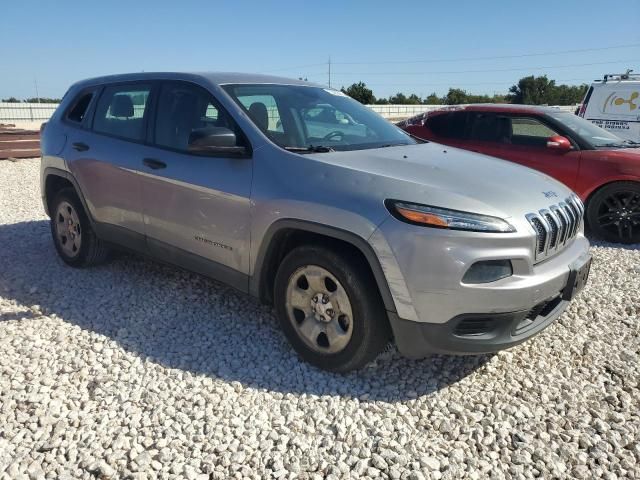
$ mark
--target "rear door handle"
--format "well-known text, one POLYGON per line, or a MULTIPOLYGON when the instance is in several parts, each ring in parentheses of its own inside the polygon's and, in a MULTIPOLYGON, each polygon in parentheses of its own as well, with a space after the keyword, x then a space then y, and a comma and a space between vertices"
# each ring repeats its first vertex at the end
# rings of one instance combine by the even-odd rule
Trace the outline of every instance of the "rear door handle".
POLYGON ((72 144, 72 146, 73 148, 78 151, 81 152, 89 150, 90 147, 86 144, 82 142, 76 142, 72 144))
POLYGON ((167 167, 166 163, 162 162, 162 161, 150 158, 145 158, 143 161, 144 165, 145 165, 152 169, 163 169, 167 167))

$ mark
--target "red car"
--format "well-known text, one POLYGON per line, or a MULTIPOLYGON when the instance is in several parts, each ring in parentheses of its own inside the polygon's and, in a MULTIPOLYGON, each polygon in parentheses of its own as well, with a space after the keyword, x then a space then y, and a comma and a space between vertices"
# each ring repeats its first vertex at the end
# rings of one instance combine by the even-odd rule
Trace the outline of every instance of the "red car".
POLYGON ((447 107, 413 117, 397 125, 416 137, 509 160, 541 171, 564 183, 576 192, 586 205, 585 218, 592 233, 605 240, 624 243, 640 243, 640 143, 622 139, 582 118, 556 108, 518 105, 468 105, 457 107, 447 107))

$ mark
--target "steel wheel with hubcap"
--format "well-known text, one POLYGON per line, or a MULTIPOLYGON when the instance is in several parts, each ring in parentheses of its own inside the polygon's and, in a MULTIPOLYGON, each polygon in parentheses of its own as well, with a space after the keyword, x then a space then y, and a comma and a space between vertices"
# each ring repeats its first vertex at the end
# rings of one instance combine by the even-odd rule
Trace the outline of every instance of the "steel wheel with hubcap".
POLYGON ((353 315, 350 301, 344 288, 336 278, 328 270, 316 265, 307 265, 298 269, 289 279, 287 291, 287 313, 290 321, 300 336, 310 348, 319 353, 337 353, 345 348, 352 336, 351 320, 353 315))
POLYGON ((91 224, 84 210, 82 203, 73 189, 69 188, 57 192, 48 205, 51 218, 51 231, 56 249, 61 258, 69 265, 76 267, 88 266, 102 262, 108 257, 109 250, 105 243, 96 236, 91 224))
POLYGON ((82 238, 81 233, 81 227, 78 215, 71 204, 68 201, 64 201, 59 204, 55 214, 55 228, 57 237, 59 244, 65 253, 70 257, 74 257, 78 255, 80 251, 82 238))
POLYGON ((303 245, 295 248, 287 254, 280 264, 275 278, 274 291, 274 302, 281 326, 289 341, 302 358, 320 368, 332 371, 344 372, 362 367, 378 355, 389 341, 391 334, 385 309, 373 277, 364 260, 351 253, 316 245, 303 245))
POLYGON ((619 182, 607 186, 597 192, 589 202, 587 213, 589 225, 595 234, 608 241, 624 243, 633 243, 640 242, 640 184, 632 182, 619 182))

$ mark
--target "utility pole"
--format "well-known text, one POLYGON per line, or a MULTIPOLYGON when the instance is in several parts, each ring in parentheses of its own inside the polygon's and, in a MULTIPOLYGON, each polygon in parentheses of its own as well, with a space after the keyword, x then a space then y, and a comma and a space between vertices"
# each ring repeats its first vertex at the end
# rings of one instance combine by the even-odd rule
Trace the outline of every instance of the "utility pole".
POLYGON ((40 99, 39 97, 37 81, 36 77, 34 77, 34 82, 36 94, 37 103, 40 103, 40 99))
POLYGON ((329 55, 328 64, 328 85, 330 89, 331 87, 331 59, 329 55))

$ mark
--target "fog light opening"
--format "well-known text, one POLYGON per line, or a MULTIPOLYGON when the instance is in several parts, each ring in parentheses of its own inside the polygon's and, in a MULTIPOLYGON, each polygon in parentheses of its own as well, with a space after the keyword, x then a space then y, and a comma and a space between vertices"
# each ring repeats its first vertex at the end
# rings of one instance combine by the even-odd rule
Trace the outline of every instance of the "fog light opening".
POLYGON ((474 263, 466 272, 462 280, 463 283, 472 284, 490 283, 510 276, 513 274, 513 268, 510 260, 487 260, 474 263))

